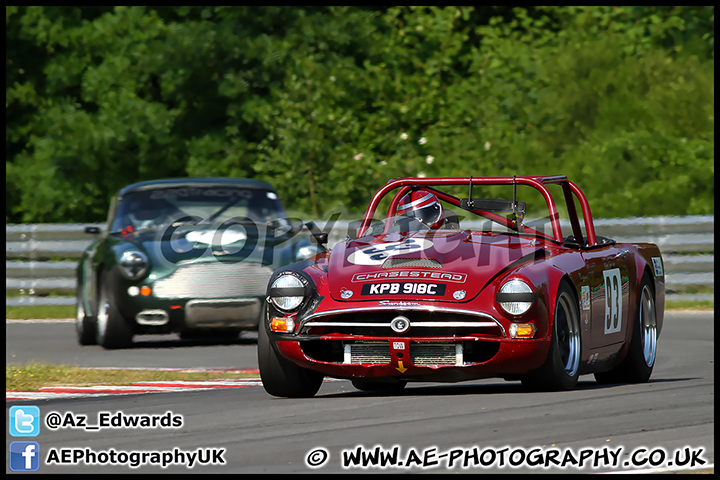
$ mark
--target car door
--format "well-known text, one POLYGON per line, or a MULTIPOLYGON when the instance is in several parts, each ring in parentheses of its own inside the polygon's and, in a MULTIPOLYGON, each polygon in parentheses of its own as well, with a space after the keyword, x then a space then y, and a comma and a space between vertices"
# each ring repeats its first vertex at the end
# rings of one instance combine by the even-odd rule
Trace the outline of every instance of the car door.
POLYGON ((630 305, 629 299, 630 287, 630 279, 634 277, 634 266, 630 261, 631 256, 628 250, 616 245, 587 250, 582 253, 587 267, 591 314, 591 326, 590 345, 591 349, 614 346, 608 353, 618 350, 624 342, 629 323, 630 305))

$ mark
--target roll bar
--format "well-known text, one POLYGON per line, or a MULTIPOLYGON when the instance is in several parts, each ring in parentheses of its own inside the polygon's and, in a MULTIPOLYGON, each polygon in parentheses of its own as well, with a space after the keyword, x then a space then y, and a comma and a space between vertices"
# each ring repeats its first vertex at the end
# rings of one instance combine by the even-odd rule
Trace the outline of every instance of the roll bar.
MULTIPOLYGON (((510 185, 516 184, 532 186, 544 196, 548 208, 554 240, 562 244, 563 241, 558 212, 553 197, 545 185, 558 184, 562 186, 573 232, 576 240, 580 245, 584 244, 573 196, 579 201, 583 216, 587 238, 587 246, 594 246, 597 242, 590 208, 586 198, 580 189, 563 175, 550 176, 481 177, 448 177, 418 178, 410 177, 391 180, 374 195, 369 204, 358 231, 358 237, 365 235, 371 223, 376 210, 382 199, 390 192, 396 189, 400 189, 394 196, 390 204, 386 217, 394 216, 399 201, 411 188, 420 187, 430 190, 441 199, 456 206, 460 207, 460 199, 442 191, 435 187, 462 185, 510 185)), ((505 217, 488 211, 471 209, 475 212, 492 220, 511 226, 512 222, 505 217)))

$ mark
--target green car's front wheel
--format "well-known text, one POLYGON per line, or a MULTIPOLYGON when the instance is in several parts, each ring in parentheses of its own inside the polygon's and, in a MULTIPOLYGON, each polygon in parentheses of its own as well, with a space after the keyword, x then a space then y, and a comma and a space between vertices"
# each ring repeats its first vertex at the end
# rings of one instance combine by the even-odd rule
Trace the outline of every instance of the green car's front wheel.
POLYGON ((97 313, 96 318, 96 340, 98 344, 107 349, 124 348, 130 346, 132 342, 133 331, 118 310, 109 292, 109 284, 104 274, 98 289, 97 313))
POLYGON ((81 287, 78 284, 76 299, 77 299, 76 312, 76 321, 75 323, 77 340, 80 345, 94 345, 97 343, 96 328, 96 320, 94 316, 88 314, 84 305, 84 299, 82 295, 81 287))

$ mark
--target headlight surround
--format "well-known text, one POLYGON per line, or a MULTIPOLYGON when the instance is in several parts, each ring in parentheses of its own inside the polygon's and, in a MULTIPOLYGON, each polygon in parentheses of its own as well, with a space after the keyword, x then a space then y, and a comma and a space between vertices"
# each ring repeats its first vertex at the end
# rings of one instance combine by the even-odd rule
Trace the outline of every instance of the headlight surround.
POLYGON ((496 296, 496 301, 504 311, 511 315, 517 316, 522 315, 528 311, 537 299, 537 294, 525 281, 515 278, 504 283, 500 288, 496 296))
POLYGON ((145 276, 149 269, 149 261, 147 255, 142 252, 135 250, 131 250, 123 253, 118 263, 120 272, 129 280, 137 280, 145 276))
POLYGON ((291 274, 282 274, 275 279, 269 290, 269 296, 275 306, 282 311, 289 312, 298 308, 302 303, 305 297, 305 286, 299 278, 291 274))

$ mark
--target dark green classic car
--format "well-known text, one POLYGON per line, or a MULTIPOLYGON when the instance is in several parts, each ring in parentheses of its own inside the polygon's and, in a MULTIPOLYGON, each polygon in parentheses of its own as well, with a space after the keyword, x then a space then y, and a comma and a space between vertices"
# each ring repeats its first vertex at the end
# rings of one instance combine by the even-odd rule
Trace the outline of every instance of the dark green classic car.
POLYGON ((100 236, 83 253, 77 269, 77 338, 81 345, 98 344, 106 348, 122 348, 131 345, 134 334, 177 333, 184 338, 215 333, 237 335, 240 331, 257 329, 268 281, 274 270, 280 266, 308 258, 324 249, 299 220, 288 219, 277 192, 267 183, 251 179, 229 178, 185 178, 147 181, 124 187, 111 202, 106 230, 86 226, 85 232, 100 236))

